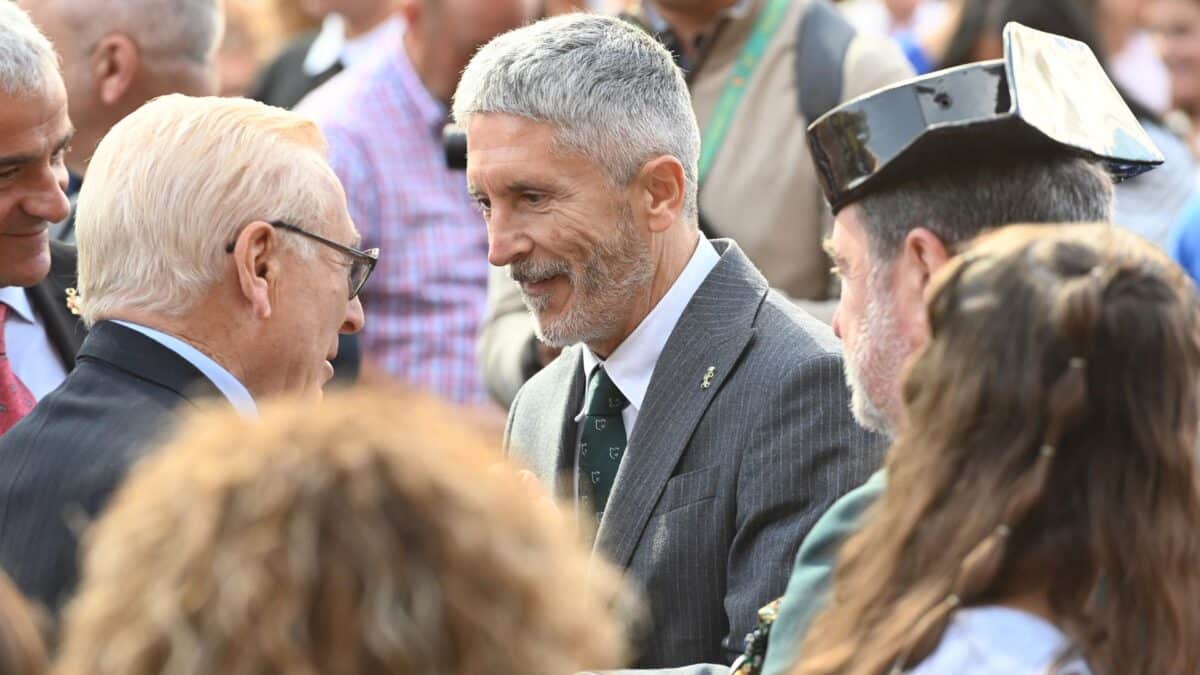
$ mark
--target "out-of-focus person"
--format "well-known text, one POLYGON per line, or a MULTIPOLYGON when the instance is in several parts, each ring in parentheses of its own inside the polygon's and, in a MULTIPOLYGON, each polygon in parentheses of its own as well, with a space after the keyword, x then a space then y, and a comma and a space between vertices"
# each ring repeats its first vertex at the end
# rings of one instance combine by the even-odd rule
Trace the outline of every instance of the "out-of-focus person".
MULTIPOLYGON (((1113 222, 1137 233, 1164 248, 1168 246, 1172 226, 1179 218, 1185 205, 1196 192, 1197 176, 1195 162, 1185 142, 1169 130, 1155 112, 1126 91, 1120 82, 1110 76, 1145 130, 1166 157, 1163 166, 1152 173, 1132 178, 1118 184, 1113 222)), ((1111 66, 1111 56, 1103 47, 1094 12, 1077 0, 968 0, 958 33, 953 39, 945 60, 945 67, 951 67, 972 61, 1002 58, 1001 33, 1007 22, 1015 21, 1027 26, 1080 41, 1088 45, 1108 70, 1111 66)))
POLYGON ((248 97, 279 107, 292 109, 310 92, 346 69, 371 60, 374 55, 389 49, 398 41, 402 28, 401 20, 395 13, 399 0, 292 0, 304 14, 322 19, 319 30, 306 33, 290 41, 263 70, 249 91, 248 97))
POLYGON ((951 2, 947 0, 850 0, 840 4, 840 9, 858 29, 872 34, 892 37, 896 37, 909 33, 918 33, 932 29, 943 20, 951 2))
MULTIPOLYGON (((698 176, 700 213, 706 236, 734 238, 773 287, 791 297, 827 321, 831 312, 834 287, 820 242, 830 225, 828 209, 821 199, 801 129, 836 104, 909 76, 912 72, 899 50, 884 38, 859 34, 825 0, 720 0, 713 2, 646 0, 636 4, 623 16, 653 34, 670 49, 684 72, 703 137, 703 152, 698 176)), ((489 280, 488 314, 479 337, 478 349, 489 394, 502 405, 509 405, 521 385, 556 353, 538 345, 533 323, 507 270, 494 269, 489 280)))
POLYGON ((538 5, 532 0, 401 0, 404 34, 380 48, 377 58, 311 93, 297 109, 315 118, 330 141, 332 165, 346 187, 352 215, 362 229, 365 243, 393 251, 363 295, 369 326, 361 335, 365 375, 391 378, 464 406, 488 404, 474 348, 485 307, 487 276, 487 228, 467 193, 464 172, 449 167, 442 144, 442 129, 449 120, 449 105, 461 72, 478 47, 496 35, 533 19, 538 5))
POLYGON ((66 613, 58 671, 64 675, 224 675, 274 673, 428 675, 565 675, 587 667, 618 666, 626 651, 623 622, 632 603, 613 569, 590 558, 562 515, 475 436, 467 435, 448 409, 417 398, 361 394, 332 396, 318 409, 296 404, 267 407, 257 422, 229 414, 197 416, 169 446, 137 467, 88 537, 81 591, 66 613))
POLYGON ((455 95, 454 121, 467 131, 467 184, 487 223, 490 262, 509 266, 537 323, 539 338, 563 353, 522 387, 511 408, 504 446, 544 484, 572 503, 577 519, 588 529, 598 524, 594 555, 616 562, 644 589, 652 617, 634 663, 641 669, 733 661, 759 607, 779 595, 796 548, 824 508, 876 470, 881 441, 853 422, 840 352, 830 328, 769 288, 766 281, 732 239, 707 239, 699 231, 696 190, 701 140, 685 81, 666 49, 645 32, 617 18, 577 14, 542 21, 493 39, 472 58, 455 95))
POLYGON ((860 31, 892 38, 902 50, 917 73, 922 74, 933 70, 934 66, 927 55, 947 32, 948 23, 955 21, 963 0, 852 0, 840 4, 839 8, 860 31))
POLYGON ((8 2, 0 2, 0 435, 4 434, 33 408, 35 402, 57 387, 71 368, 84 333, 81 325, 67 308, 66 289, 75 285, 75 249, 49 240, 50 225, 67 217, 70 208, 65 192, 68 173, 63 159, 74 130, 68 117, 67 98, 54 49, 22 10, 8 2))
POLYGON ((1193 455, 1197 433, 1200 307, 1191 283, 1162 252, 1134 235, 1104 224, 1066 228, 1006 228, 984 238, 937 274, 928 291, 929 339, 908 368, 904 386, 905 428, 888 452, 886 490, 840 555, 830 600, 810 631, 795 675, 963 674, 1119 673, 1133 675, 1200 671, 1200 542, 1192 535, 1200 518, 1200 479, 1193 455))
POLYGON ((218 94, 222 96, 243 96, 247 94, 267 61, 276 55, 281 29, 269 9, 262 0, 224 0, 225 30, 216 55, 216 66, 219 83, 218 94))
MULTIPOLYGON (((71 119, 76 130, 65 158, 72 177, 67 192, 74 202, 98 143, 114 124, 150 100, 172 92, 201 97, 218 92, 215 55, 223 27, 221 4, 216 0, 17 0, 55 45, 61 60, 71 119)), ((74 243, 75 210, 53 228, 52 237, 68 243, 74 243)))
POLYGON ((316 30, 321 26, 322 15, 313 13, 320 10, 313 0, 262 0, 272 18, 272 22, 285 40, 289 41, 316 30))
POLYGON ((1171 106, 1176 113, 1182 116, 1181 130, 1187 135, 1192 153, 1200 157, 1200 3, 1196 0, 1148 0, 1145 13, 1146 20, 1169 73, 1171 106))
POLYGON ((1145 27, 1145 13, 1150 0, 1090 0, 1094 3, 1100 40, 1108 57, 1108 67, 1113 79, 1133 98, 1160 117, 1170 109, 1170 80, 1167 68, 1150 32, 1145 27))
POLYGON ((98 146, 79 200, 79 302, 91 330, 67 379, 0 440, 0 524, 0 563, 26 595, 54 610, 74 588, 77 532, 99 511, 132 462, 151 448, 180 413, 204 398, 216 398, 251 416, 259 398, 282 395, 316 398, 331 375, 338 334, 359 331, 364 318, 356 294, 370 272, 377 252, 357 251, 358 236, 346 210, 344 192, 326 162, 324 140, 313 122, 298 115, 249 100, 171 95, 154 100, 117 123, 98 146))

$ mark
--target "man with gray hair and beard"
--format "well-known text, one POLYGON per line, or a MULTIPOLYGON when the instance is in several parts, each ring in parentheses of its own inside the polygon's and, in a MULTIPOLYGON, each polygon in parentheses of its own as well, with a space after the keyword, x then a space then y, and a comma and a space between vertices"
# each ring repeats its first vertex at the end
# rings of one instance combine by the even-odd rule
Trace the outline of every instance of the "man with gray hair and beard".
MULTIPOLYGON (((54 45, 62 61, 62 73, 66 85, 70 117, 77 130, 65 159, 72 178, 67 192, 73 201, 99 142, 114 124, 153 98, 175 92, 198 97, 216 94, 219 85, 214 56, 223 31, 224 19, 219 0, 16 0, 17 5, 25 9, 54 45)), ((74 243, 74 207, 69 217, 56 226, 51 234, 62 242, 74 243)))
MULTIPOLYGON (((832 326, 845 346, 855 417, 866 426, 891 436, 904 429, 903 368, 929 337, 924 293, 930 280, 962 244, 989 228, 1016 223, 1111 222, 1114 181, 1140 174, 1163 162, 1162 155, 1117 93, 1090 50, 1081 43, 1012 24, 1004 32, 1006 58, 933 73, 842 105, 809 127, 809 141, 826 196, 837 217, 827 248, 842 278, 842 293, 832 326)), ((760 634, 756 652, 746 661, 763 665, 760 669, 737 671, 781 675, 792 672, 811 620, 824 605, 838 549, 883 491, 886 475, 881 471, 835 504, 821 519, 802 546, 773 625, 760 634)))
POLYGON ((487 223, 491 264, 510 267, 545 342, 565 350, 520 390, 512 406, 505 438, 506 450, 574 507, 582 531, 595 531, 595 552, 622 566, 644 591, 649 611, 648 638, 638 645, 638 667, 668 667, 700 662, 730 663, 761 606, 779 594, 799 542, 827 506, 878 468, 879 440, 853 423, 839 348, 830 329, 774 292, 733 241, 702 238, 697 224, 696 185, 699 132, 684 79, 667 51, 645 32, 611 17, 573 15, 544 21, 500 36, 481 49, 464 72, 454 99, 454 119, 468 132, 468 187, 487 223))

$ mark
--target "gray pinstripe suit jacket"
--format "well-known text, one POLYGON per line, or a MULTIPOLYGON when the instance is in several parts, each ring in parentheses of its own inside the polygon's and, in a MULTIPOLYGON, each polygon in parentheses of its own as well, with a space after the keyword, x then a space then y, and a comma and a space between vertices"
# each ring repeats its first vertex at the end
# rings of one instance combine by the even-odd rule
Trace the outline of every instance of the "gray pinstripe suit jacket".
MULTIPOLYGON (((742 638, 754 627, 757 609, 783 593, 798 545, 818 517, 842 494, 862 483, 880 464, 883 443, 857 426, 851 417, 839 345, 829 328, 769 289, 765 280, 732 240, 713 241, 721 257, 680 318, 657 363, 596 538, 595 550, 626 570, 648 600, 650 623, 638 646, 637 668, 658 668, 700 663, 729 663, 740 650, 742 638), (708 368, 715 369, 710 387, 700 386, 708 368)), ((507 452, 566 498, 575 455, 576 426, 573 419, 583 403, 582 345, 569 348, 521 389, 511 407, 505 441, 507 452)))

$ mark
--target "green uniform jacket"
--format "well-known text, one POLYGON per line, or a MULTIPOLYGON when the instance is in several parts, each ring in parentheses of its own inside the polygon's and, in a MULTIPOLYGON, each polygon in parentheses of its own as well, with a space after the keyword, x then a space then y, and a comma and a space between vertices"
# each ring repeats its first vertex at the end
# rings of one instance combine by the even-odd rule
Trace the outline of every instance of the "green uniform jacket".
POLYGON ((800 547, 776 620, 771 629, 762 675, 786 675, 798 660, 800 644, 811 622, 824 606, 841 544, 859 528, 861 517, 868 507, 878 499, 885 487, 885 473, 880 469, 862 485, 842 497, 818 520, 800 547))

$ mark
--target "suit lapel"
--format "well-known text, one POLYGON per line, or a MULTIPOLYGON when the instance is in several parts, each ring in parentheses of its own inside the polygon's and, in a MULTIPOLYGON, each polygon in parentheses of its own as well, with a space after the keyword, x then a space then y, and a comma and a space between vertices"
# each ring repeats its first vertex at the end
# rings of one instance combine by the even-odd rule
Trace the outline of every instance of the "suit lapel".
POLYGON ((67 371, 73 368, 75 358, 86 332, 80 319, 67 309, 65 290, 75 285, 75 268, 74 249, 52 241, 50 248, 51 254, 51 270, 49 275, 35 286, 26 289, 27 296, 42 322, 49 340, 67 371))
POLYGON ((559 376, 563 386, 553 386, 542 410, 527 413, 539 417, 543 421, 534 439, 534 447, 516 449, 516 453, 545 486, 553 488, 557 496, 568 499, 573 497, 573 487, 569 481, 574 464, 577 426, 574 419, 582 404, 584 392, 584 381, 582 352, 580 347, 572 347, 558 358, 567 361, 562 364, 553 364, 549 367, 563 367, 567 372, 559 376))
POLYGON ((726 240, 714 240, 722 258, 695 294, 668 339, 654 370, 627 452, 620 466, 606 512, 597 535, 596 546, 618 565, 627 566, 650 516, 702 416, 752 339, 754 318, 768 289, 765 281, 736 245, 726 240))

